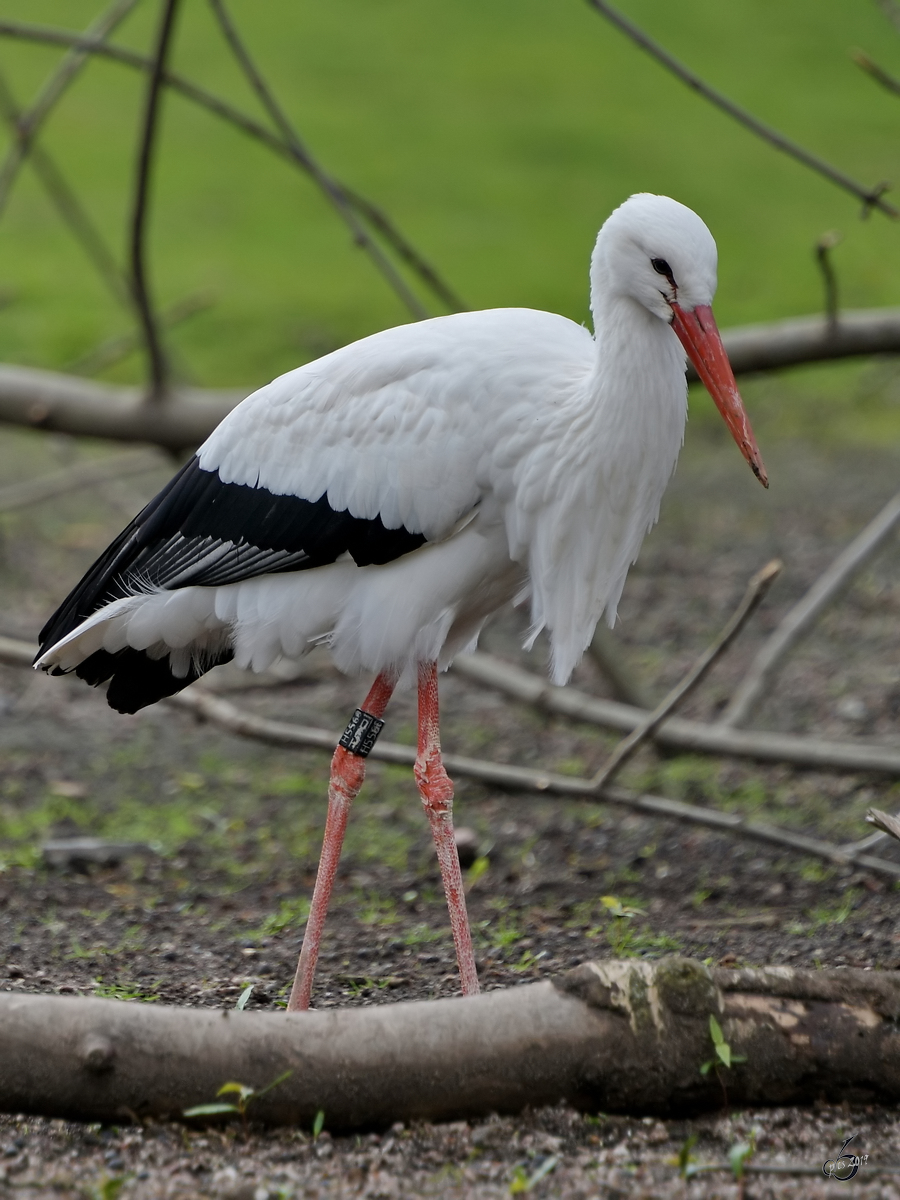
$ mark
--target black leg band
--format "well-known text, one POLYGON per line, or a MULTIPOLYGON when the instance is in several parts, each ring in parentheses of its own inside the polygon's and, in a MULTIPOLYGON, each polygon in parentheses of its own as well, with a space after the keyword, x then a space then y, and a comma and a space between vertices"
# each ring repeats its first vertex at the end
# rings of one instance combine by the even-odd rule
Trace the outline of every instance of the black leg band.
POLYGON ((356 709, 347 727, 339 740, 339 745, 354 755, 365 758, 369 755, 385 723, 382 719, 360 709, 356 709))

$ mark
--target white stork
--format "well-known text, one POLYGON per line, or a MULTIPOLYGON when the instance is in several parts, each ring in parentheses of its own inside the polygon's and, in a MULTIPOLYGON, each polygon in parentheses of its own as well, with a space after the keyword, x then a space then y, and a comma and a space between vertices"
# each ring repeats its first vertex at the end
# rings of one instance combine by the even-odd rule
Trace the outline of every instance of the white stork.
POLYGON ((320 867, 289 1009, 306 1009, 349 809, 363 782, 366 761, 394 687, 418 682, 419 727, 415 776, 432 828, 448 903, 464 995, 477 993, 478 983, 452 826, 452 786, 441 762, 436 672, 475 644, 487 617, 511 599, 531 603, 529 646, 542 628, 550 637, 553 681, 565 683, 603 615, 612 626, 628 570, 657 514, 683 439, 686 414, 685 350, 762 485, 768 480, 710 308, 716 285, 717 246, 696 213, 667 197, 639 193, 614 210, 597 237, 590 274, 594 333, 559 315, 525 309, 501 309, 451 315, 384 330, 275 379, 241 403, 97 561, 44 627, 36 665, 56 675, 73 671, 94 686, 109 680, 108 703, 128 714, 186 687, 214 665, 230 660, 259 672, 325 641, 341 671, 375 673, 375 682, 334 752, 320 867))

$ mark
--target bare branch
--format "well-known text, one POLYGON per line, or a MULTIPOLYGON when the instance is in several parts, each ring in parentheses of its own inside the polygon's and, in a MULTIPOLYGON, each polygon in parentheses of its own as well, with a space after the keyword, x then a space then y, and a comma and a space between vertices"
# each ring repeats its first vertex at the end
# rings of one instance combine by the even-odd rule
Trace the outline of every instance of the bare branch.
POLYGON ((351 231, 355 243, 369 254, 377 268, 401 300, 416 319, 426 319, 429 314, 361 224, 342 189, 318 164, 303 145, 250 56, 225 7, 223 0, 210 0, 210 4, 231 50, 265 109, 281 133, 285 143, 295 158, 303 163, 332 205, 334 209, 351 231))
MULTIPOLYGON (((672 717, 653 736, 654 742, 665 747, 689 752, 750 759, 763 762, 787 762, 799 767, 860 772, 875 772, 900 778, 900 749, 868 741, 836 742, 786 734, 736 729, 672 717)), ((525 703, 582 722, 623 731, 631 731, 648 715, 645 711, 613 701, 596 698, 571 687, 555 687, 534 674, 482 652, 469 655, 458 655, 452 670, 525 703)))
MULTIPOLYGON (((78 375, 91 376, 119 362, 143 346, 143 340, 140 332, 135 330, 108 339, 67 364, 66 370, 78 375)), ((198 293, 176 302, 160 311, 159 322, 161 328, 171 328, 212 307, 213 301, 211 293, 198 293)))
POLYGON ((652 698, 635 671, 627 661, 620 645, 615 635, 602 619, 597 625, 588 649, 589 654, 611 687, 615 698, 634 707, 651 710, 655 707, 652 698))
POLYGON ((35 504, 77 490, 128 476, 132 476, 160 467, 165 461, 158 452, 144 450, 136 451, 132 450, 121 454, 80 462, 63 470, 44 476, 0 487, 0 513, 5 513, 35 504))
POLYGON ((592 778, 591 785, 598 792, 609 784, 625 763, 629 761, 643 743, 655 733, 674 710, 701 682, 717 660, 733 642, 757 608, 782 569, 782 563, 774 559, 753 576, 737 610, 716 639, 685 676, 644 720, 618 744, 607 762, 592 778))
MULTIPOLYGON (((550 794, 609 802, 661 819, 673 819, 787 848, 838 864, 854 863, 873 872, 900 879, 900 864, 849 850, 823 840, 744 818, 739 814, 723 812, 662 797, 637 793, 618 786, 605 787, 599 794, 592 780, 444 753, 443 760, 449 773, 525 793, 550 794)), ((263 718, 213 694, 201 685, 192 687, 161 702, 189 712, 235 734, 278 746, 319 749, 332 753, 339 735, 326 730, 263 718)), ((0 662, 13 666, 30 667, 38 648, 18 639, 0 636, 0 662)), ((379 740, 371 752, 371 758, 409 767, 415 764, 416 748, 379 740)), ((900 773, 900 754, 896 765, 900 773)))
POLYGON ((865 52, 858 50, 852 54, 853 60, 882 87, 896 95, 900 95, 900 80, 891 75, 873 61, 865 52))
MULTIPOLYGON (((127 280, 101 235, 69 186, 49 154, 36 144, 30 149, 31 165, 55 207, 75 238, 79 241, 100 276, 120 303, 132 307, 131 291, 127 280)), ((17 130, 19 122, 19 110, 4 74, 0 71, 0 109, 4 118, 13 130, 17 130)))
MULTIPOLYGON (((0 214, 5 207, 11 187, 22 164, 30 152, 39 129, 64 92, 91 56, 85 49, 70 48, 42 89, 35 103, 18 117, 15 127, 15 137, 0 168, 0 214)), ((115 0, 110 8, 85 30, 84 37, 92 41, 104 41, 134 8, 139 0, 115 0)))
MULTIPOLYGON (((320 168, 305 153, 301 154, 252 118, 177 73, 163 71, 163 82, 173 90, 223 119, 313 177, 320 168)), ((331 181, 347 200, 389 243, 451 311, 464 311, 466 306, 446 283, 379 208, 355 191, 331 177, 331 181)), ((89 39, 71 31, 14 21, 0 20, 0 37, 9 37, 46 44, 71 46, 142 71, 152 71, 152 60, 127 48, 89 39)))
POLYGON ((895 0, 875 0, 889 21, 900 31, 900 4, 895 0))
POLYGON ((882 198, 889 185, 880 184, 873 188, 866 188, 847 175, 758 119, 717 90, 706 83, 630 20, 604 0, 587 0, 588 4, 615 25, 633 41, 694 91, 744 126, 757 136, 863 201, 863 214, 875 207, 893 219, 900 217, 900 211, 882 198))
POLYGON ((145 258, 146 230, 150 180, 164 71, 179 0, 161 0, 162 12, 145 104, 145 111, 136 173, 131 230, 131 263, 134 298, 139 313, 147 351, 150 380, 149 401, 160 402, 166 395, 169 369, 160 338, 157 321, 150 298, 147 280, 145 258))
POLYGON ((346 199, 392 247, 399 257, 409 265, 451 312, 468 311, 467 306, 459 296, 438 274, 433 266, 402 236, 383 211, 355 190, 333 181, 346 199))
POLYGON ((815 255, 824 283, 824 308, 827 325, 830 337, 834 337, 838 329, 839 315, 839 307, 837 279, 830 253, 842 240, 840 233, 836 231, 828 231, 818 241, 815 248, 815 255))
POLYGON ((854 577, 894 530, 900 520, 900 493, 897 493, 876 516, 842 552, 803 597, 788 613, 757 654, 721 718, 720 725, 733 728, 746 722, 755 707, 769 688, 790 652, 810 629, 823 611, 852 581, 854 577))
POLYGON ((900 841, 900 819, 875 808, 871 808, 867 811, 866 818, 867 822, 871 823, 886 834, 895 839, 900 841))

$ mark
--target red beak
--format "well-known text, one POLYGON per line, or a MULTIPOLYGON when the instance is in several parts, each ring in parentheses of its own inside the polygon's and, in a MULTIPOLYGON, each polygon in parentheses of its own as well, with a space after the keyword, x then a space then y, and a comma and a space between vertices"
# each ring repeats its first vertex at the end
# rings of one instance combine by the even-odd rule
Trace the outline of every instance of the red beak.
POLYGON ((764 487, 768 487, 768 478, 723 344, 710 306, 698 306, 691 311, 685 310, 675 302, 670 302, 673 314, 672 326, 697 372, 716 404, 743 455, 764 487))

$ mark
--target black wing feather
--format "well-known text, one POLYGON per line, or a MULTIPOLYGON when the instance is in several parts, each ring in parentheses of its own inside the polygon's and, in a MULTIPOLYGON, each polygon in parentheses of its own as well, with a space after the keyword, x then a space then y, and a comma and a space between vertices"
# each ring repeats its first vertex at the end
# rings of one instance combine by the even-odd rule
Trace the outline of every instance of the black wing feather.
MULTIPOLYGON (((388 563, 421 546, 427 540, 422 533, 386 528, 380 517, 365 519, 332 509, 325 494, 314 501, 272 493, 261 487, 222 482, 217 473, 203 470, 194 456, 103 553, 47 622, 40 634, 41 652, 62 638, 101 606, 142 589, 174 589, 192 585, 217 586, 267 574, 308 569, 328 564, 348 552, 359 566, 388 563)), ((114 675, 110 701, 122 670, 137 684, 135 698, 119 697, 129 705, 120 711, 135 711, 131 701, 141 697, 138 707, 175 692, 198 676, 175 679, 168 670, 168 659, 151 659, 136 650, 114 655, 101 650, 77 667, 77 674, 96 684, 114 675)))

